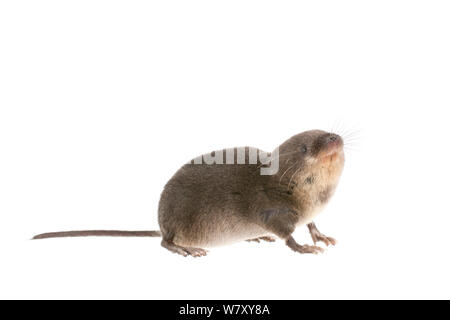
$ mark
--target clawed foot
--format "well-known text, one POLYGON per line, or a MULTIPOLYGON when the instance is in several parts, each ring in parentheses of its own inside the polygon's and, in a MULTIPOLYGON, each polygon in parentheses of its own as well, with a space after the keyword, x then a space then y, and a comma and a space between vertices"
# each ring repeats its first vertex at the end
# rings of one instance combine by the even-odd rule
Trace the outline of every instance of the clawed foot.
POLYGON ((275 242, 276 240, 275 238, 268 236, 263 236, 265 237, 261 237, 252 239, 245 240, 248 242, 255 242, 260 243, 261 239, 262 241, 271 242, 275 242))
POLYGON ((334 238, 325 236, 325 235, 320 232, 317 228, 314 223, 309 223, 308 226, 312 239, 315 245, 317 242, 321 242, 325 243, 326 246, 329 246, 330 244, 334 246, 337 242, 334 238))
POLYGON ((176 245, 174 243, 164 240, 161 243, 161 245, 170 251, 181 255, 185 257, 189 256, 197 257, 206 256, 207 252, 207 250, 199 248, 191 247, 184 247, 176 245))
POLYGON ((329 246, 330 244, 334 246, 337 243, 335 239, 331 237, 328 237, 322 234, 315 235, 311 234, 312 238, 312 239, 315 245, 318 241, 325 243, 326 246, 329 246))
POLYGON ((192 255, 190 256, 197 257, 206 256, 207 254, 207 250, 201 248, 189 247, 187 248, 183 248, 187 254, 188 255, 192 255))
POLYGON ((297 246, 291 248, 293 251, 298 252, 303 254, 307 253, 314 254, 323 253, 324 251, 324 249, 320 247, 316 246, 305 245, 301 245, 297 244, 297 246))
POLYGON ((304 254, 305 253, 316 254, 325 252, 324 251, 324 249, 320 247, 316 246, 305 245, 301 245, 296 242, 292 236, 286 240, 286 245, 294 251, 297 252, 304 254))

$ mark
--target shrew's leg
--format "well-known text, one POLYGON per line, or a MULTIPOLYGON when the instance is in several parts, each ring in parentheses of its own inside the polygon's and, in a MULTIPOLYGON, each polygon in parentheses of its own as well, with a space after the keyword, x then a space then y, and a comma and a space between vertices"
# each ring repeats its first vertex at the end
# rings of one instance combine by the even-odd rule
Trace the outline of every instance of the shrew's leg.
POLYGON ((337 243, 335 239, 331 237, 328 237, 323 234, 317 229, 316 225, 312 222, 307 225, 311 235, 312 239, 314 243, 315 244, 320 241, 325 243, 327 246, 331 244, 332 245, 336 245, 336 243, 337 243))
POLYGON ((286 241, 286 245, 294 251, 301 253, 311 253, 316 254, 324 251, 323 249, 317 246, 302 245, 298 244, 292 236, 292 234, 295 230, 296 224, 298 221, 298 217, 297 213, 293 210, 288 208, 273 208, 260 211, 259 219, 260 223, 265 229, 283 239, 286 241))
POLYGON ((325 250, 317 246, 301 245, 298 244, 292 236, 290 236, 286 241, 286 245, 294 251, 301 253, 311 253, 316 254, 320 252, 321 253, 325 250))
POLYGON ((205 249, 190 247, 184 247, 177 245, 170 241, 165 240, 163 239, 161 243, 162 246, 172 252, 182 255, 186 257, 186 256, 190 255, 194 257, 206 256, 207 252, 205 249))

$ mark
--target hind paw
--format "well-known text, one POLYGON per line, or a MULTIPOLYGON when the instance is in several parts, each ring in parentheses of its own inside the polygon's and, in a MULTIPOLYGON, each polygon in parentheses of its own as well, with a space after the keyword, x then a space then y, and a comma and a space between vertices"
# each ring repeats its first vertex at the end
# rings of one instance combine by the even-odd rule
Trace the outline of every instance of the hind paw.
POLYGON ((265 236, 263 237, 256 238, 245 240, 248 242, 255 242, 260 243, 261 239, 263 241, 270 242, 274 242, 277 240, 274 238, 269 236, 265 236))
POLYGON ((197 257, 206 256, 207 252, 207 250, 201 248, 189 247, 184 247, 177 245, 172 242, 164 240, 161 243, 162 246, 172 252, 175 253, 179 254, 185 257, 189 256, 197 257))

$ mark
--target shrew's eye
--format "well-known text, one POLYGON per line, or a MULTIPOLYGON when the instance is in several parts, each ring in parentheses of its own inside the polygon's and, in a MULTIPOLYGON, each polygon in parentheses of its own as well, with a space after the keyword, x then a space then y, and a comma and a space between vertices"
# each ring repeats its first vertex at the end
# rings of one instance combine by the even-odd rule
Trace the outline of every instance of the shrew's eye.
POLYGON ((307 151, 307 147, 306 146, 302 146, 301 148, 301 152, 304 153, 308 152, 307 151))

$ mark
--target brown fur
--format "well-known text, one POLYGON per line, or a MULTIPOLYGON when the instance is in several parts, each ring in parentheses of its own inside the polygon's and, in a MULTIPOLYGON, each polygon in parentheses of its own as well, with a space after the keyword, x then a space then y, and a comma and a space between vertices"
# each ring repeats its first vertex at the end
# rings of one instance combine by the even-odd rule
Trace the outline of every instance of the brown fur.
MULTIPOLYGON (((288 240, 297 226, 310 223, 319 210, 325 205, 333 194, 344 166, 344 156, 340 137, 321 131, 316 130, 302 133, 291 138, 279 147, 279 155, 280 169, 276 175, 261 175, 258 169, 262 164, 223 165, 219 164, 210 165, 188 164, 182 167, 166 185, 162 194, 159 207, 159 223, 164 240, 181 247, 208 247, 272 235, 288 240), (333 136, 337 139, 336 152, 328 155, 330 144, 328 139, 333 136), (303 153, 302 148, 306 146, 307 152, 303 153)), ((248 148, 245 159, 248 160, 248 148)))
MULTIPOLYGON (((260 175, 260 168, 268 165, 258 161, 255 165, 250 163, 250 148, 245 148, 245 164, 195 164, 194 160, 180 168, 166 185, 161 195, 158 213, 158 219, 161 231, 138 232, 110 231, 78 231, 42 234, 34 239, 69 236, 162 236, 162 246, 173 252, 183 255, 202 256, 207 254, 203 248, 250 239, 269 239, 274 235, 284 240, 291 249, 303 253, 315 253, 323 251, 318 247, 297 244, 291 235, 297 226, 308 225, 314 242, 319 241, 334 244, 335 240, 320 233, 312 222, 315 216, 331 198, 339 180, 344 164, 343 141, 339 136, 319 130, 312 130, 293 136, 279 147, 279 171, 273 175, 260 175)), ((237 151, 235 150, 234 163, 237 163, 237 151)), ((222 161, 226 162, 225 152, 222 161)))

